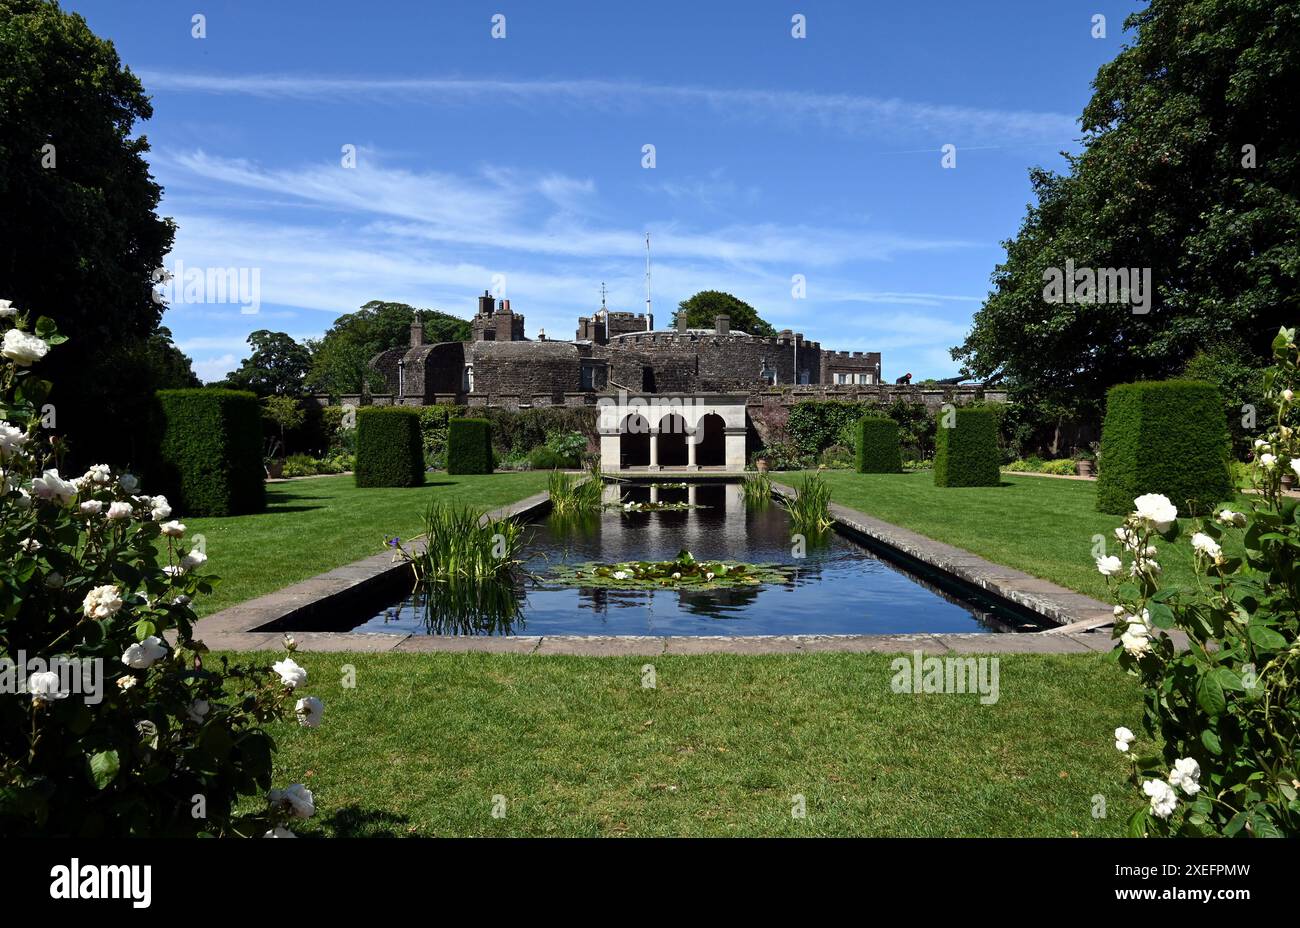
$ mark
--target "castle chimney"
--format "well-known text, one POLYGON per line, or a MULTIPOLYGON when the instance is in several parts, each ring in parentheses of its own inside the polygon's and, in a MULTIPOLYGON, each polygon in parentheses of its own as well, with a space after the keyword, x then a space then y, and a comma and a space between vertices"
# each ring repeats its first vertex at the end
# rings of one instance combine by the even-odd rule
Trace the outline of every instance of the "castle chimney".
POLYGON ((685 334, 688 330, 687 314, 685 310, 679 310, 675 318, 677 332, 685 334))
POLYGON ((411 323, 410 328, 410 347, 416 347, 424 344, 423 331, 422 323, 418 320, 411 323))
POLYGON ((715 315, 715 331, 717 335, 724 336, 729 334, 730 318, 725 314, 715 315))
POLYGON ((478 313, 481 315, 487 315, 492 313, 495 306, 495 302, 489 291, 485 290, 483 295, 478 298, 478 313))

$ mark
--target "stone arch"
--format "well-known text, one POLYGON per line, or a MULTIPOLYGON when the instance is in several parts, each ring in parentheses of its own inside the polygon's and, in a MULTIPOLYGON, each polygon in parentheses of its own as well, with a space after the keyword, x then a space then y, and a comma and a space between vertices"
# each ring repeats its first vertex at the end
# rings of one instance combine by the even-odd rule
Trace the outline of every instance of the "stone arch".
POLYGON ((697 426, 696 463, 701 467, 723 467, 726 463, 725 438, 725 420, 721 415, 711 412, 704 415, 697 426))
POLYGON ((648 421, 636 411, 624 417, 619 426, 620 467, 645 467, 650 465, 650 445, 652 438, 648 421))
POLYGON ((678 413, 672 412, 660 418, 657 437, 658 445, 657 463, 662 467, 685 467, 688 462, 687 442, 688 438, 686 420, 678 413))

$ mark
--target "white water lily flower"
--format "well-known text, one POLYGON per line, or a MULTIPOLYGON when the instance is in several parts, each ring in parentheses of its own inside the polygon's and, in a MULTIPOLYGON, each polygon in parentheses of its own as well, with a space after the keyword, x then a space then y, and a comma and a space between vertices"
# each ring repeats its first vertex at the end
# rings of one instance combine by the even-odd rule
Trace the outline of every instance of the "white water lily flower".
POLYGON ((119 478, 118 483, 122 490, 127 493, 132 493, 139 487, 139 481, 137 477, 129 473, 124 473, 119 478))
POLYGON ((1177 518, 1177 508, 1163 494, 1146 494, 1134 499, 1135 515, 1152 526, 1158 532, 1165 532, 1177 518))
POLYGON ((1116 749, 1123 753, 1128 753, 1131 744, 1135 739, 1134 733, 1126 727, 1119 727, 1114 731, 1115 745, 1116 749))
POLYGON ((289 657, 272 665, 272 669, 279 675, 285 686, 292 689, 306 682, 308 672, 289 657))
POLYGON ((281 826, 277 826, 263 834, 263 838, 281 839, 286 838, 297 838, 298 836, 290 830, 281 826))
POLYGON ((630 578, 630 573, 622 570, 617 571, 613 572, 612 577, 617 580, 624 580, 630 578))
POLYGON ((1217 515, 1217 521, 1223 524, 1238 527, 1244 527, 1248 521, 1244 514, 1227 509, 1223 509, 1217 515))
POLYGON ((83 601, 83 612, 87 618, 98 620, 106 619, 116 614, 123 605, 123 601, 117 588, 113 585, 101 585, 89 591, 83 601))
POLYGON ((1177 805, 1177 796, 1170 784, 1162 780, 1149 780, 1143 783, 1143 790, 1150 799, 1150 810, 1152 814, 1162 819, 1167 819, 1171 816, 1177 805))
POLYGON ((186 530, 186 526, 175 519, 165 523, 161 527, 161 534, 168 537, 183 537, 186 530))
POLYGON ((134 511, 132 506, 128 503, 119 501, 115 501, 110 503, 107 514, 107 519, 115 521, 120 521, 129 520, 132 516, 134 511))
POLYGON ((197 723, 201 723, 210 710, 210 705, 207 700, 197 699, 191 703, 188 711, 188 715, 191 720, 197 723))
POLYGON ((46 469, 41 477, 34 478, 32 482, 32 493, 38 499, 57 502, 62 505, 69 505, 76 499, 77 489, 74 484, 60 477, 57 469, 46 469))
POLYGON ((324 707, 322 701, 313 695, 298 700, 295 706, 295 711, 301 725, 305 727, 318 727, 322 722, 324 707))
POLYGON ((272 789, 268 795, 268 801, 275 806, 280 806, 290 811, 294 817, 303 819, 310 818, 315 812, 313 793, 302 784, 292 784, 284 790, 272 789))
POLYGON ((30 674, 27 681, 27 689, 35 703, 46 703, 65 698, 70 694, 61 690, 59 674, 50 670, 30 674))
POLYGON ((1182 789, 1184 793, 1190 796, 1200 791, 1199 778, 1201 770, 1197 761, 1193 758, 1179 758, 1175 763, 1169 777, 1169 785, 1182 789))
POLYGON ((1097 570, 1104 576, 1109 577, 1119 574, 1123 568, 1123 561, 1117 556, 1096 557, 1097 570))
POLYGON ((1212 538, 1209 535, 1199 532, 1193 534, 1191 541, 1192 546, 1196 553, 1216 561, 1222 556, 1222 550, 1220 545, 1212 538))
POLYGON ((167 651, 165 643, 157 636, 150 636, 145 639, 128 647, 122 657, 122 662, 133 669, 140 670, 146 669, 166 655, 167 651))
POLYGON ((27 442, 29 438, 25 431, 4 420, 0 420, 0 459, 7 459, 20 450, 27 442))
POLYGON ((0 347, 0 354, 10 359, 18 366, 28 366, 44 357, 49 349, 49 345, 43 339, 17 329, 9 329, 4 333, 3 343, 0 347))

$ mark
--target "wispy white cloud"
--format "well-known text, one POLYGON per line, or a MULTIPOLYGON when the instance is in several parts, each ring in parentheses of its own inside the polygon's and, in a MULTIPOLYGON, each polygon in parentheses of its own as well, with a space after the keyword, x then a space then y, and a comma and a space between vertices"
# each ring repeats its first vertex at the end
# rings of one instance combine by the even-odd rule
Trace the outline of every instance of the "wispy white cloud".
POLYGON ((499 103, 535 105, 539 102, 622 108, 653 105, 698 106, 729 117, 754 118, 791 125, 814 122, 830 129, 848 132, 934 137, 970 145, 998 142, 1005 144, 1065 144, 1079 135, 1077 120, 1068 114, 919 102, 859 95, 792 90, 722 88, 598 80, 524 80, 445 78, 340 78, 283 74, 223 75, 146 70, 138 72, 149 91, 252 96, 257 98, 348 102, 367 101, 422 102, 428 104, 454 104, 487 100, 499 103))

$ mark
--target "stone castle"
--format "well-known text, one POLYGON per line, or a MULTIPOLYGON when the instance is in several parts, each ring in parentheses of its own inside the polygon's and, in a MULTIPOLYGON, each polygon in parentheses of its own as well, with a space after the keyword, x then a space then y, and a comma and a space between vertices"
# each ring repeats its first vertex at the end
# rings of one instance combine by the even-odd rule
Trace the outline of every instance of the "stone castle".
POLYGON ((680 394, 749 394, 786 387, 825 387, 837 392, 870 393, 881 389, 881 354, 824 350, 820 344, 788 329, 767 338, 732 329, 727 315, 716 316, 712 329, 688 328, 681 317, 673 329, 655 330, 652 315, 602 310, 579 318, 574 340, 527 339, 523 315, 512 311, 509 299, 496 300, 486 291, 478 300, 478 310, 471 322, 471 341, 425 344, 421 326, 412 325, 410 345, 382 352, 369 362, 387 382, 386 394, 370 397, 370 402, 421 405, 437 403, 524 408, 546 405, 593 406, 597 396, 623 391, 637 395, 680 394))

